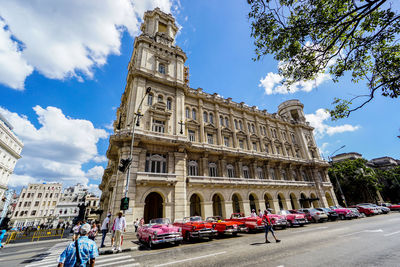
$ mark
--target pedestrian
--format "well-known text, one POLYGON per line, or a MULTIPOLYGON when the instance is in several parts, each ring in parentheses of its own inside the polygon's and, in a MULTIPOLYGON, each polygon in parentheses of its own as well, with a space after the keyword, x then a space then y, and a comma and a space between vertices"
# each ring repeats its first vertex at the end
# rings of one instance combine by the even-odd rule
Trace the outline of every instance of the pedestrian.
POLYGON ((93 267, 95 264, 95 258, 99 256, 97 247, 96 243, 88 238, 88 234, 91 228, 89 224, 83 224, 80 228, 79 232, 81 236, 75 241, 70 243, 67 247, 61 254, 58 259, 58 267, 64 267, 64 266, 68 267, 81 266, 79 267, 89 266, 93 267))
POLYGON ((0 231, 0 248, 3 248, 4 247, 2 243, 2 239, 3 239, 6 233, 6 230, 4 229, 0 231))
POLYGON ((73 241, 77 240, 79 237, 79 231, 81 226, 81 222, 79 220, 76 225, 72 228, 73 234, 73 241))
POLYGON ((258 215, 261 219, 263 217, 263 213, 262 213, 261 209, 258 209, 258 215))
POLYGON ((109 230, 109 224, 111 216, 110 212, 105 219, 103 221, 101 228, 102 233, 102 237, 101 248, 106 246, 104 244, 104 243, 106 235, 109 230))
POLYGON ((277 239, 274 232, 273 227, 270 220, 268 216, 268 212, 269 211, 265 210, 263 215, 262 220, 263 221, 265 225, 264 224, 265 230, 265 243, 270 243, 270 241, 268 239, 268 232, 270 231, 274 238, 277 244, 278 243, 282 240, 277 239))
POLYGON ((114 224, 115 234, 115 241, 114 248, 119 251, 121 251, 121 247, 122 241, 123 236, 122 236, 126 229, 126 222, 125 217, 121 216, 123 215, 123 212, 121 211, 118 212, 118 216, 119 217, 115 218, 114 224))
POLYGON ((94 241, 95 241, 95 238, 98 232, 98 228, 95 222, 93 222, 92 225, 91 229, 88 236, 89 238, 90 239, 94 241))
POLYGON ((139 223, 138 218, 136 218, 136 220, 134 222, 135 231, 136 233, 139 225, 139 223))
POLYGON ((251 216, 251 217, 255 217, 253 218, 257 217, 257 215, 255 209, 252 209, 251 216))

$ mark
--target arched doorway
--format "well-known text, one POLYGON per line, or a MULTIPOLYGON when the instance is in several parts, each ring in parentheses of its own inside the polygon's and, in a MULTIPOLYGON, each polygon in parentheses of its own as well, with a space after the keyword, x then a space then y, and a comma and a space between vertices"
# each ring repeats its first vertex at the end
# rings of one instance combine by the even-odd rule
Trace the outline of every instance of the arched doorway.
POLYGON ((201 201, 200 197, 196 194, 193 194, 190 199, 190 216, 202 216, 201 207, 201 201))
POLYGON ((239 195, 237 194, 233 194, 232 198, 232 202, 233 212, 236 213, 242 213, 241 202, 240 204, 241 199, 239 195))
POLYGON ((300 198, 301 196, 300 201, 301 208, 310 208, 310 206, 309 199, 308 201, 304 193, 301 193, 300 198))
POLYGON ((214 194, 213 199, 212 197, 213 207, 213 216, 222 216, 220 217, 224 218, 223 213, 223 202, 219 194, 214 194))
POLYGON ((285 198, 282 193, 279 193, 278 196, 278 202, 280 210, 288 209, 287 208, 286 202, 285 198))
POLYGON ((325 194, 326 199, 328 203, 328 206, 334 206, 334 203, 331 196, 327 191, 325 194))
POLYGON ((265 209, 273 209, 274 205, 273 207, 273 200, 270 194, 267 193, 265 194, 264 195, 265 209))
POLYGON ((315 194, 313 193, 311 193, 310 197, 312 205, 314 208, 318 208, 319 206, 319 202, 315 194))
POLYGON ((296 197, 294 193, 291 193, 290 196, 290 198, 292 209, 299 209, 299 204, 296 197))
POLYGON ((257 197, 252 194, 249 195, 250 212, 254 209, 257 213, 257 202, 256 204, 257 197))
POLYGON ((144 215, 144 219, 145 223, 148 223, 151 219, 164 217, 163 214, 163 199, 159 193, 153 192, 147 196, 145 200, 144 215))

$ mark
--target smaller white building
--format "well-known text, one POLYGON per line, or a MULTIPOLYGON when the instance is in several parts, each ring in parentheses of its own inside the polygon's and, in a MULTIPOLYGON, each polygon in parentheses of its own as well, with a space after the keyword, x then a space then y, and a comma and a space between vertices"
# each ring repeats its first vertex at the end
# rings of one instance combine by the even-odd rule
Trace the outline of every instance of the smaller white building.
POLYGON ((23 143, 18 138, 12 131, 13 127, 0 113, 0 199, 2 198, 4 193, 7 189, 9 180, 12 173, 17 162, 21 157, 20 155, 23 147, 23 143))
POLYGON ((85 203, 85 198, 88 193, 88 189, 81 184, 78 183, 77 185, 66 188, 62 194, 59 202, 56 208, 56 214, 59 223, 67 223, 71 224, 74 218, 79 215, 79 209, 78 205, 85 203))

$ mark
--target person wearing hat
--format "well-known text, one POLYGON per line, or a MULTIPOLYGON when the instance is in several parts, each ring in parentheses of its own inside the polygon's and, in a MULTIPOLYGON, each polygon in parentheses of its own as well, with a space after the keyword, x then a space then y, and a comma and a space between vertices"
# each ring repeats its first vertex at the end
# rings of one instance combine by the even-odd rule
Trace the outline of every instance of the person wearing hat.
POLYGON ((90 224, 83 224, 80 228, 80 235, 81 235, 78 239, 73 242, 71 242, 61 254, 58 259, 58 267, 62 267, 64 266, 68 267, 79 266, 89 266, 93 267, 95 263, 95 258, 99 256, 97 247, 96 243, 88 238, 88 235, 91 228, 90 224))
POLYGON ((258 216, 257 215, 255 209, 252 209, 251 216, 252 217, 254 218, 258 216))
POLYGON ((119 217, 115 218, 114 222, 115 238, 114 249, 121 251, 122 235, 124 231, 125 233, 126 227, 126 222, 125 217, 121 216, 123 215, 123 212, 121 211, 118 212, 118 216, 119 217))
POLYGON ((108 213, 107 217, 104 219, 101 227, 102 235, 101 248, 105 247, 104 243, 106 235, 109 230, 110 219, 111 217, 111 213, 108 213))

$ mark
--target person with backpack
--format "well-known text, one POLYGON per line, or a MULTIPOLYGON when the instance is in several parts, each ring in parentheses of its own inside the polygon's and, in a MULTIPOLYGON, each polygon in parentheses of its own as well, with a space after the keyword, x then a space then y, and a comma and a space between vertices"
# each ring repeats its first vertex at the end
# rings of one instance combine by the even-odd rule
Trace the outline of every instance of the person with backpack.
POLYGON ((270 231, 274 238, 277 244, 278 243, 282 241, 278 239, 277 239, 274 232, 273 227, 270 220, 268 216, 268 212, 269 211, 265 210, 263 215, 262 220, 263 221, 265 225, 264 224, 265 230, 265 243, 271 243, 268 239, 268 232, 270 231))
POLYGON ((88 235, 92 227, 88 224, 85 224, 80 227, 80 237, 74 241, 70 243, 67 247, 61 254, 58 259, 58 267, 81 267, 88 266, 93 267, 95 264, 95 258, 99 256, 97 247, 96 243, 88 238, 88 235))

